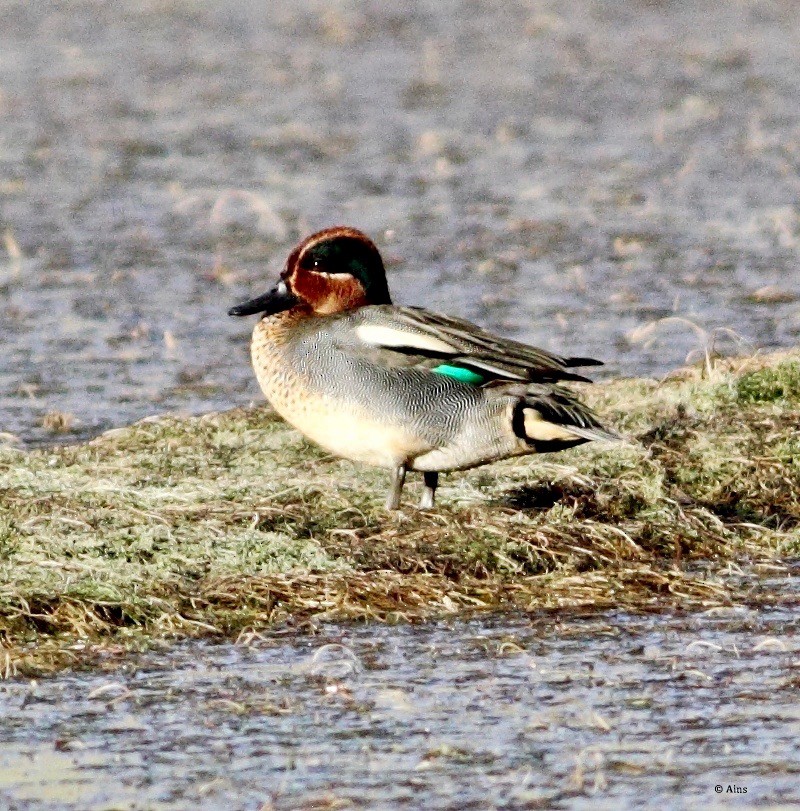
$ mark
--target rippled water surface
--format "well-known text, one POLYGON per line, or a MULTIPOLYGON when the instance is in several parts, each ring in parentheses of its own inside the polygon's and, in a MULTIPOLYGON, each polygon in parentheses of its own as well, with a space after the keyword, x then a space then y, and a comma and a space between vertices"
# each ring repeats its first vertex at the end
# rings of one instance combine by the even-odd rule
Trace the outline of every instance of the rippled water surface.
POLYGON ((398 302, 427 304, 554 350, 599 356, 608 362, 607 373, 661 374, 711 342, 724 349, 796 345, 800 331, 800 274, 797 269, 800 138, 800 6, 792 0, 664 2, 435 0, 405 4, 274 0, 270 2, 18 2, 0 1, 0 429, 34 442, 54 438, 40 423, 49 412, 66 412, 73 437, 165 410, 204 411, 260 399, 247 361, 247 323, 226 318, 227 305, 263 290, 294 242, 312 228, 346 221, 374 235, 389 261, 391 286, 398 302))
POLYGON ((9 809, 263 809, 406 808, 444 809, 595 808, 725 808, 744 806, 796 807, 800 802, 800 706, 797 701, 800 653, 797 611, 730 609, 687 618, 614 614, 583 619, 506 617, 416 626, 325 629, 316 637, 250 640, 249 646, 190 645, 141 658, 115 674, 65 676, 36 684, 8 683, 0 687, 0 804, 9 809))

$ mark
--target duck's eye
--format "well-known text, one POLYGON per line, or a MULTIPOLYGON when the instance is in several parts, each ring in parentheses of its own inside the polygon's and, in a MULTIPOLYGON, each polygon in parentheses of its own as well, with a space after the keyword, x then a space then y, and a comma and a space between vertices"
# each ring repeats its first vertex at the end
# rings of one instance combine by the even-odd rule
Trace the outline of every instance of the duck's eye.
POLYGON ((300 267, 306 270, 315 270, 319 269, 322 265, 322 261, 318 258, 314 257, 311 255, 307 255, 302 258, 300 263, 300 267))

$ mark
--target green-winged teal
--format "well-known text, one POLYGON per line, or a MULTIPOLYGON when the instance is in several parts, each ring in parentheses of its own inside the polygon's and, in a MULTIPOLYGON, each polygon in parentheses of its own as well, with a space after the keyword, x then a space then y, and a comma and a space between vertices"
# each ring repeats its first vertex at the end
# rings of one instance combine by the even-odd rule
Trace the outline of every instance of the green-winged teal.
POLYGON ((262 391, 278 413, 316 443, 340 457, 392 469, 393 483, 385 506, 397 510, 407 470, 423 471, 425 488, 420 507, 431 509, 441 471, 461 470, 508 457, 561 450, 592 440, 614 440, 619 438, 604 428, 594 414, 556 381, 587 379, 569 370, 575 367, 601 364, 589 358, 566 358, 494 335, 466 321, 419 308, 392 306, 381 255, 369 237, 354 228, 334 227, 312 234, 290 253, 278 284, 267 293, 229 310, 234 316, 261 315, 252 337, 252 362, 262 391))

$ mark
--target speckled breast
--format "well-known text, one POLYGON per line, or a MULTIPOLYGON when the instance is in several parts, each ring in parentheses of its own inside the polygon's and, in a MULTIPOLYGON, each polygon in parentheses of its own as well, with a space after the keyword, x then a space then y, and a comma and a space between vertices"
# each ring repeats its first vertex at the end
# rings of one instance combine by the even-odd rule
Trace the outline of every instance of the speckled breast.
POLYGON ((309 371, 315 359, 311 356, 314 346, 295 333, 301 319, 290 311, 261 320, 255 327, 251 347, 252 362, 260 386, 266 398, 280 415, 314 442, 338 456, 382 467, 394 467, 430 449, 430 444, 403 425, 392 421, 347 395, 347 384, 336 378, 336 370, 330 370, 327 383, 325 373, 309 371))

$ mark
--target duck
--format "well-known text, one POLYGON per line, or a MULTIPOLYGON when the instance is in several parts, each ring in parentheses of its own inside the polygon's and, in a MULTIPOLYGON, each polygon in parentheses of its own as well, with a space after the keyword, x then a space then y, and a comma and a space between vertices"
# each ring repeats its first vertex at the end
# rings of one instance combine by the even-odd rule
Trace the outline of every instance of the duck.
POLYGON ((601 361, 583 357, 564 357, 492 333, 463 319, 412 306, 393 305, 381 253, 365 233, 348 226, 335 226, 311 234, 290 252, 276 285, 267 292, 229 309, 229 316, 260 316, 251 336, 251 361, 261 390, 275 411, 312 441, 338 457, 391 470, 391 484, 385 504, 386 510, 398 510, 408 471, 421 472, 424 480, 420 509, 433 509, 440 473, 468 469, 510 457, 564 450, 591 441, 618 441, 620 437, 602 425, 598 417, 561 383, 587 380, 576 368, 602 365, 601 361))

